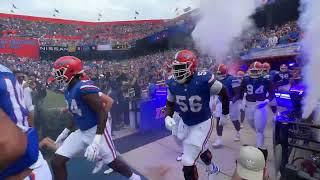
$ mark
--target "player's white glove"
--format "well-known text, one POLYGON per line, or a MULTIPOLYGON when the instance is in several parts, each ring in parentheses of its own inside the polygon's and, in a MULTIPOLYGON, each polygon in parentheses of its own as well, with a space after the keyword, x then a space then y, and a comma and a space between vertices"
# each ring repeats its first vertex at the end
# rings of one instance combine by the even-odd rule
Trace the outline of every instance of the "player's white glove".
POLYGON ((67 138, 70 131, 69 129, 65 128, 57 138, 55 142, 55 143, 57 146, 61 146, 65 139, 67 138))
POLYGON ((268 106, 269 101, 270 103, 269 99, 265 99, 264 101, 258 104, 257 104, 256 108, 259 109, 264 108, 267 104, 268 106))
POLYGON ((176 125, 176 123, 174 119, 172 117, 168 116, 165 118, 165 125, 168 130, 172 131, 176 125))
POLYGON ((99 153, 99 147, 102 137, 103 136, 98 134, 96 135, 95 136, 93 142, 88 146, 85 152, 84 156, 87 160, 92 162, 96 161, 99 153))
POLYGON ((223 126, 227 124, 229 120, 230 121, 231 121, 230 116, 229 114, 225 115, 222 114, 220 117, 219 124, 221 126, 223 126))

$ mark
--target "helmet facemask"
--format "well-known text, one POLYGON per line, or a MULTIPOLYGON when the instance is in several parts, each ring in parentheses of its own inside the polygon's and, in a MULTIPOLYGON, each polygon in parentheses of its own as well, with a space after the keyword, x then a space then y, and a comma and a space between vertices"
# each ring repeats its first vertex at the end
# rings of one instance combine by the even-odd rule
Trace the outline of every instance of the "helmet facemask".
POLYGON ((261 75, 261 70, 254 68, 255 69, 250 69, 249 72, 249 76, 252 78, 259 78, 261 75))
POLYGON ((217 71, 216 74, 218 80, 222 80, 226 78, 226 74, 221 73, 223 72, 217 71))
POLYGON ((174 80, 181 84, 185 83, 191 75, 192 75, 191 70, 192 63, 188 62, 181 62, 175 61, 174 63, 173 61, 172 68, 173 76, 174 80))
POLYGON ((66 75, 66 73, 68 69, 64 67, 62 67, 58 69, 54 69, 54 77, 57 82, 61 84, 68 84, 72 81, 75 76, 73 76, 70 78, 69 79, 66 75))
POLYGON ((280 67, 280 71, 283 72, 287 72, 288 70, 289 69, 285 66, 281 66, 283 67, 280 67))
POLYGON ((54 72, 54 77, 56 81, 57 82, 61 84, 68 82, 68 78, 69 77, 65 76, 65 74, 67 70, 68 69, 63 67, 59 69, 54 69, 53 74, 54 72))

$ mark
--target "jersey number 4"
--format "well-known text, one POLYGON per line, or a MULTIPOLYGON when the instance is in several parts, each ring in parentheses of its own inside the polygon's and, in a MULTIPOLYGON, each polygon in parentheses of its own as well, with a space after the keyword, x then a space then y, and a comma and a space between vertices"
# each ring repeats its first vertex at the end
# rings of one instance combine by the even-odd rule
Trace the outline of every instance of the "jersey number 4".
POLYGON ((247 92, 249 95, 256 94, 263 94, 264 92, 264 86, 262 85, 258 86, 260 87, 258 88, 254 91, 254 86, 249 84, 248 86, 247 84, 247 92))
POLYGON ((186 96, 178 96, 177 94, 176 99, 176 103, 179 105, 182 112, 187 112, 189 109, 190 106, 190 112, 200 112, 202 108, 202 104, 200 103, 202 99, 201 98, 201 97, 197 95, 193 96, 192 96, 187 100, 186 96), (189 103, 189 106, 188 105, 189 103))
POLYGON ((78 116, 82 116, 82 112, 81 109, 79 109, 75 100, 76 99, 72 99, 71 102, 70 110, 73 114, 77 114, 78 116))

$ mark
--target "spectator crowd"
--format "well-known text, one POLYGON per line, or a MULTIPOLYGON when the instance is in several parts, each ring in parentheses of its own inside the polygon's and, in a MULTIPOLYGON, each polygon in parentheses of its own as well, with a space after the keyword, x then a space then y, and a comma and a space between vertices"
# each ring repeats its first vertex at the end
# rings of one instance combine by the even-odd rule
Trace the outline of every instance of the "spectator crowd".
POLYGON ((71 22, 61 22, 59 23, 55 21, 36 19, 34 20, 26 19, 22 17, 5 17, 0 19, 0 31, 2 37, 23 37, 38 38, 41 45, 61 46, 76 45, 95 45, 101 43, 108 43, 112 44, 121 43, 128 43, 132 41, 146 37, 156 32, 158 32, 166 28, 164 21, 147 21, 127 22, 101 23, 71 22))
MULTIPOLYGON (((12 17, 11 16, 0 18, 0 32, 2 37, 27 37, 39 39, 40 45, 55 46, 76 46, 106 44, 116 45, 120 44, 125 45, 129 45, 136 40, 141 39, 178 24, 184 24, 192 30, 195 24, 191 17, 187 14, 171 20, 147 21, 118 22, 106 23, 96 23, 72 21, 68 21, 44 20, 40 18, 30 19, 24 18, 24 16, 12 17)), ((237 51, 246 52, 252 49, 268 48, 278 45, 296 42, 300 39, 303 34, 299 28, 296 21, 291 21, 282 25, 276 25, 272 27, 265 27, 252 31, 246 31, 238 40, 241 42, 240 47, 236 47, 237 51)))
POLYGON ((252 31, 244 33, 244 34, 240 40, 243 44, 242 50, 247 51, 253 49, 257 49, 275 47, 276 45, 280 45, 285 44, 297 42, 301 37, 303 35, 301 31, 298 26, 296 21, 292 21, 280 26, 268 27, 264 27, 256 31, 252 31))

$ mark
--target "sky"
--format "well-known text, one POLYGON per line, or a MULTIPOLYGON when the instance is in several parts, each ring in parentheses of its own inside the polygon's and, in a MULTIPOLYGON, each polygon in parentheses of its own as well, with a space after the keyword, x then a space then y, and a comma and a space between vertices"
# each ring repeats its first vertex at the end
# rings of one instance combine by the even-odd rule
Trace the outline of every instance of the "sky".
POLYGON ((129 20, 133 20, 136 15, 136 20, 155 19, 170 19, 177 16, 176 8, 179 8, 178 12, 183 13, 183 9, 189 7, 194 8, 198 7, 198 0, 0 0, 0 13, 12 13, 11 10, 13 10, 15 14, 19 14, 46 17, 53 17, 54 9, 58 9, 59 13, 55 13, 57 18, 88 21, 98 21, 99 15, 98 17, 99 12, 102 16, 100 21, 110 21, 129 20), (135 11, 139 12, 139 16, 135 14, 135 11), (13 8, 13 3, 17 8, 18 9, 13 8))

